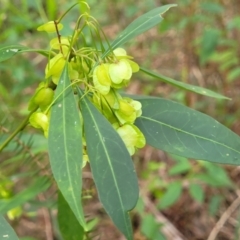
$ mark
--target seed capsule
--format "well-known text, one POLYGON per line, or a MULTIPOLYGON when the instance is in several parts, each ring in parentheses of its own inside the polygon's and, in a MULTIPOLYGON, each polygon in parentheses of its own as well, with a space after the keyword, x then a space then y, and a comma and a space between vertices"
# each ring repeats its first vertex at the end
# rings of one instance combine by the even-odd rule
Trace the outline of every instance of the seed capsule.
MULTIPOLYGON (((54 21, 50 21, 42 25, 37 28, 37 31, 45 31, 49 33, 56 32, 56 27, 54 21)), ((58 30, 61 30, 63 27, 64 26, 60 23, 56 23, 58 30)))

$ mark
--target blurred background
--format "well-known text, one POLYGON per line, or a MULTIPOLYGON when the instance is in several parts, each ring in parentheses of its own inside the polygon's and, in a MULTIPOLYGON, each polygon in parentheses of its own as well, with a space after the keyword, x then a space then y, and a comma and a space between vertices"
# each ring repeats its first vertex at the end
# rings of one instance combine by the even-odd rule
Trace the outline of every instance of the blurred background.
MULTIPOLYGON (((135 18, 156 7, 171 3, 178 3, 177 7, 171 9, 165 13, 163 22, 156 27, 123 46, 139 65, 180 81, 210 89, 231 98, 232 100, 218 100, 186 92, 160 82, 142 73, 135 74, 127 90, 128 93, 150 95, 166 98, 179 102, 213 117, 240 135, 240 90, 240 0, 181 0, 177 1, 159 0, 140 1, 126 0, 117 1, 111 0, 88 0, 92 15, 98 20, 108 38, 112 40, 135 18)), ((183 240, 240 240, 240 168, 235 166, 224 166, 202 161, 197 161, 176 156, 146 146, 135 155, 133 159, 139 178, 140 198, 137 206, 131 213, 136 240, 159 240, 164 239, 183 240)), ((42 181, 42 176, 51 176, 47 152, 47 143, 41 132, 28 127, 0 154, 0 213, 7 213, 8 219, 22 240, 61 240, 56 218, 57 211, 56 196, 56 187, 52 186, 46 191, 46 182, 42 181), (12 199, 16 203, 11 207, 2 207, 5 199, 12 199)), ((39 82, 44 79, 44 69, 47 61, 43 56, 32 53, 24 53, 16 56, 0 64, 0 142, 13 131, 28 113, 27 104, 39 82)), ((37 27, 47 21, 56 19, 76 1, 70 0, 33 0, 0 0, 0 45, 19 44, 33 48, 47 48, 50 38, 46 33, 36 31, 37 27)), ((99 202, 89 168, 84 169, 84 186, 83 196, 86 214, 89 219, 93 219, 92 224, 93 228, 92 239, 123 239, 105 213, 99 202)), ((73 28, 80 11, 76 6, 64 19, 64 23, 73 28)), ((66 28, 61 34, 71 34, 66 28)), ((91 44, 91 37, 87 41, 91 44)))

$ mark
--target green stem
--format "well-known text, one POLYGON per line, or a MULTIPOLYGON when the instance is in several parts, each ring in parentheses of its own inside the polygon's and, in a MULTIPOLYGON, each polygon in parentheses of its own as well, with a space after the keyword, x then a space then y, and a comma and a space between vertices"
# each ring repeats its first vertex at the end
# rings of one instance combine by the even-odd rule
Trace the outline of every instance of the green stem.
POLYGON ((29 113, 29 114, 24 120, 16 129, 4 142, 0 145, 0 152, 4 149, 15 136, 27 126, 29 119, 32 113, 36 111, 37 109, 37 108, 33 110, 29 113))
POLYGON ((62 16, 57 20, 56 19, 56 23, 60 23, 61 21, 69 11, 77 5, 80 3, 76 3, 73 5, 68 9, 66 10, 68 11, 64 12, 62 16))

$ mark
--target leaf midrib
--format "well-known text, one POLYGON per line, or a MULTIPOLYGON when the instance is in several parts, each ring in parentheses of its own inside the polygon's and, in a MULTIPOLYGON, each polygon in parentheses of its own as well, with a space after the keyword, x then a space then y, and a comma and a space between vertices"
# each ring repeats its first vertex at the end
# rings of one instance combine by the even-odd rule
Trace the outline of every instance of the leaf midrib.
MULTIPOLYGON (((82 224, 84 223, 84 219, 82 217, 81 219, 81 214, 79 210, 78 205, 75 198, 73 193, 73 189, 72 186, 73 186, 69 169, 69 163, 68 165, 69 160, 68 159, 68 155, 66 151, 64 151, 65 153, 65 159, 67 160, 66 162, 68 175, 68 179, 70 183, 72 189, 71 191, 71 195, 74 202, 74 204, 76 208, 77 212, 77 216, 82 224)), ((66 123, 65 119, 66 111, 66 107, 64 103, 63 106, 63 116, 62 114, 63 119, 64 133, 64 138, 63 136, 64 142, 64 146, 66 150, 67 148, 67 140, 66 138, 67 134, 66 123)), ((68 91, 64 91, 63 98, 64 99, 66 99, 67 95, 66 92, 68 91)), ((66 87, 65 80, 64 82, 64 88, 65 90, 68 86, 66 87)), ((85 226, 82 227, 85 228, 85 226)))
MULTIPOLYGON (((149 20, 147 20, 132 31, 127 34, 124 35, 126 36, 121 38, 121 36, 115 40, 122 38, 121 39, 121 40, 117 42, 117 43, 112 46, 113 49, 116 45, 120 45, 121 43, 122 42, 130 35, 135 32, 141 27, 147 23, 151 20, 158 15, 160 14, 156 14, 156 15, 152 17, 149 17, 145 18, 149 20)), ((161 13, 160 16, 159 16, 162 21, 163 18, 161 17, 161 13)), ((130 23, 130 25, 128 27, 132 25, 130 23)), ((126 27, 125 32, 127 29, 126 27)), ((124 33, 123 31, 122 36, 124 33)))
POLYGON ((145 119, 149 121, 155 122, 161 125, 163 125, 170 128, 182 133, 193 136, 193 137, 209 141, 210 142, 212 142, 221 146, 223 146, 235 152, 240 154, 240 151, 237 151, 237 150, 230 147, 222 143, 215 141, 211 139, 200 136, 189 132, 187 132, 179 128, 177 128, 162 122, 158 120, 153 119, 145 116, 140 116, 139 118, 145 119))
MULTIPOLYGON (((107 151, 107 150, 104 145, 101 137, 100 136, 103 136, 101 134, 98 126, 93 115, 92 114, 89 107, 86 103, 86 100, 83 99, 84 102, 85 100, 85 105, 88 109, 88 111, 96 127, 95 129, 97 132, 98 133, 100 141, 102 145, 106 156, 107 156, 107 160, 110 167, 111 173, 114 180, 115 188, 116 186, 117 191, 121 206, 124 212, 125 211, 126 213, 126 209, 125 209, 122 201, 121 194, 120 194, 116 178, 115 177, 114 172, 110 159, 109 155, 107 151)), ((124 218, 125 225, 128 232, 128 236, 130 233, 128 230, 128 226, 127 223, 124 218)))

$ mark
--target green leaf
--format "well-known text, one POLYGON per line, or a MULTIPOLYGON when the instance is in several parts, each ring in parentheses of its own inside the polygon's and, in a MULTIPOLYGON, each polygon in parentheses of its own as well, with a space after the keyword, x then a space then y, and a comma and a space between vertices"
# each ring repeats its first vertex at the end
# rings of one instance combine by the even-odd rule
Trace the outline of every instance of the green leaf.
POLYGON ((191 185, 190 183, 189 192, 193 199, 194 199, 200 203, 202 203, 204 199, 204 192, 202 188, 199 184, 196 184, 192 183, 191 185))
POLYGON ((233 68, 235 69, 231 70, 227 76, 227 80, 230 82, 231 82, 237 79, 240 75, 240 67, 236 68, 233 68))
POLYGON ((10 45, 6 46, 0 46, 0 62, 2 62, 12 57, 20 51, 24 49, 28 49, 27 48, 21 45, 10 45))
POLYGON ((10 45, 4 46, 6 45, 0 45, 0 62, 6 61, 7 60, 14 56, 15 54, 27 52, 35 52, 43 55, 47 57, 52 54, 47 50, 39 49, 31 49, 27 47, 21 45, 13 44, 15 45, 10 45))
POLYGON ((240 137, 236 134, 212 118, 204 114, 172 101, 165 99, 159 98, 143 97, 139 96, 134 98, 142 103, 142 116, 138 118, 135 123, 145 135, 147 143, 152 146, 167 152, 186 157, 213 162, 238 165, 240 164, 240 137))
POLYGON ((220 36, 220 32, 218 29, 210 28, 204 30, 203 35, 201 41, 199 52, 200 57, 200 61, 201 65, 206 63, 209 58, 214 52, 217 46, 220 36))
POLYGON ((197 180, 198 182, 202 182, 208 185, 216 188, 217 187, 222 187, 222 185, 217 181, 216 180, 213 176, 206 173, 198 173, 200 174, 195 174, 197 175, 193 176, 193 179, 197 180))
POLYGON ((18 240, 38 240, 38 239, 30 237, 22 237, 18 240))
POLYGON ((7 240, 17 240, 19 239, 14 231, 10 225, 5 219, 4 217, 0 215, 0 235, 2 240, 6 239, 7 240))
POLYGON ((26 202, 32 199, 40 193, 43 192, 49 188, 50 184, 49 180, 45 177, 39 177, 33 184, 21 192, 13 196, 12 198, 8 199, 0 199, 0 214, 4 214, 8 212, 10 210, 16 207, 20 206, 26 202))
POLYGON ((221 14, 223 13, 225 9, 224 10, 224 6, 219 3, 210 2, 210 1, 208 2, 203 2, 200 4, 200 8, 205 11, 209 12, 211 14, 221 14))
POLYGON ((125 235, 128 240, 133 239, 132 232, 131 223, 128 211, 135 207, 138 197, 138 183, 135 170, 130 156, 121 138, 106 119, 92 104, 87 97, 82 97, 80 102, 84 121, 84 127, 87 146, 87 151, 89 156, 91 168, 100 199, 106 211, 120 231, 125 235))
POLYGON ((206 183, 211 186, 216 187, 234 187, 234 183, 229 179, 228 175, 223 167, 209 162, 200 162, 205 168, 207 173, 197 174, 193 177, 206 183))
POLYGON ((160 223, 157 223, 155 218, 152 215, 148 214, 143 217, 141 225, 141 231, 148 239, 155 240, 166 240, 165 236, 161 233, 159 229, 160 227, 160 223))
POLYGON ((50 125, 49 130, 49 138, 48 142, 49 150, 50 162, 53 174, 59 188, 64 197, 81 225, 82 225, 86 231, 86 226, 83 213, 81 202, 82 176, 81 172, 82 166, 82 130, 79 112, 74 96, 68 74, 68 67, 66 65, 63 71, 58 84, 55 95, 55 102, 51 109, 50 125))
POLYGON ((141 67, 140 70, 145 73, 151 76, 160 80, 161 81, 177 87, 182 89, 186 90, 199 94, 219 99, 231 99, 220 94, 214 92, 210 90, 200 87, 192 85, 178 81, 175 80, 157 73, 155 73, 151 71, 141 67))
POLYGON ((158 205, 159 209, 165 209, 171 206, 180 198, 182 191, 182 184, 179 182, 171 182, 167 187, 167 189, 163 196, 162 196, 158 205))
POLYGON ((177 6, 176 4, 167 4, 169 5, 162 6, 154 9, 144 14, 136 19, 125 28, 120 34, 111 44, 111 48, 107 49, 104 53, 102 57, 103 58, 112 50, 110 49, 114 49, 122 45, 128 41, 148 30, 152 28, 158 24, 163 20, 162 14, 163 14, 171 8, 177 6))
POLYGON ((173 175, 182 174, 188 172, 190 169, 191 171, 191 164, 190 164, 188 159, 183 157, 175 156, 174 157, 172 154, 173 160, 177 161, 177 164, 176 164, 168 170, 169 175, 173 175))
POLYGON ((82 240, 84 235, 84 231, 82 227, 79 223, 71 209, 65 199, 62 195, 60 191, 59 190, 58 197, 58 222, 61 233, 64 239, 69 240, 82 240))
POLYGON ((211 216, 215 216, 218 212, 220 208, 221 210, 220 206, 224 199, 223 196, 219 195, 214 195, 216 196, 212 196, 209 203, 208 210, 208 211, 211 216))

